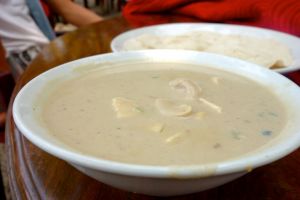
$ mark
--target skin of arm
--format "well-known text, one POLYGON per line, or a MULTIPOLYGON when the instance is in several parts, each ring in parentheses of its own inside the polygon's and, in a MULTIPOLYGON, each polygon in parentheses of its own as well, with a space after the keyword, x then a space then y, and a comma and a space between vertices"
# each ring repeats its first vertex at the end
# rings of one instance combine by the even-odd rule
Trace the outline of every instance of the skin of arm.
POLYGON ((104 19, 93 12, 77 4, 70 0, 46 0, 48 1, 44 1, 51 7, 51 9, 63 18, 69 23, 74 25, 78 27, 80 27, 93 23, 103 20, 104 19))

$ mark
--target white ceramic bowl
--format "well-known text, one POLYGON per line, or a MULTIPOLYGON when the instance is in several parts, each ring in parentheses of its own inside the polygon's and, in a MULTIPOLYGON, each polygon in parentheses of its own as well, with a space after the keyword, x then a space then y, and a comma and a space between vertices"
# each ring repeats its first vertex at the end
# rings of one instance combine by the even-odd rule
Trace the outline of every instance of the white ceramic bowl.
POLYGON ((283 157, 296 149, 300 146, 300 108, 299 104, 300 94, 300 88, 292 82, 283 76, 270 70, 240 60, 219 55, 189 51, 169 50, 146 50, 148 51, 130 52, 124 52, 99 55, 82 59, 61 65, 42 74, 32 80, 21 89, 16 98, 13 105, 13 116, 16 124, 20 131, 34 144, 45 151, 69 163, 82 172, 102 182, 112 186, 126 190, 150 195, 165 196, 187 194, 201 191, 221 185, 243 175, 249 171, 249 168, 256 168, 274 161, 283 157), (58 78, 67 79, 78 74, 78 67, 80 67, 80 71, 84 70, 88 71, 104 63, 116 63, 130 61, 139 61, 144 60, 154 62, 165 62, 167 61, 197 64, 232 72, 232 73, 250 78, 272 90, 283 103, 286 107, 288 119, 285 127, 280 135, 273 140, 261 151, 247 155, 231 161, 209 164, 177 167, 171 166, 147 166, 121 163, 110 161, 81 154, 56 140, 56 138, 48 134, 44 128, 40 125, 33 112, 33 105, 38 101, 37 97, 45 85, 51 83, 58 78))

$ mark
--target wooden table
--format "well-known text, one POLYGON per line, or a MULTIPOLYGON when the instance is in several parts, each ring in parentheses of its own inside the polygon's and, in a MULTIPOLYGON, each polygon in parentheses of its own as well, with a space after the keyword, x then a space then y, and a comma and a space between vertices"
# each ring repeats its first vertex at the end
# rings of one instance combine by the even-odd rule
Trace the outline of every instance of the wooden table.
MULTIPOLYGON (((110 199, 114 200, 131 199, 159 199, 156 197, 151 197, 127 192, 116 189, 101 183, 83 174, 65 162, 46 153, 29 142, 18 130, 11 115, 12 106, 10 105, 8 113, 8 117, 6 129, 6 143, 7 165, 8 173, 12 195, 15 199, 60 199, 64 200, 85 199, 110 199)), ((288 156, 278 161, 263 167, 256 169, 252 172, 234 181, 214 189, 191 195, 176 197, 171 199, 235 199, 239 200, 246 199, 279 199, 286 200, 295 199, 300 200, 300 150, 298 150, 288 156)), ((12 101, 22 86, 34 77, 43 72, 53 67, 72 60, 101 53, 110 52, 110 42, 113 37, 131 28, 121 16, 117 16, 108 20, 83 28, 59 38, 50 43, 35 60, 17 83, 12 97, 12 101)), ((291 78, 299 78, 300 73, 297 72, 290 75, 291 78)))

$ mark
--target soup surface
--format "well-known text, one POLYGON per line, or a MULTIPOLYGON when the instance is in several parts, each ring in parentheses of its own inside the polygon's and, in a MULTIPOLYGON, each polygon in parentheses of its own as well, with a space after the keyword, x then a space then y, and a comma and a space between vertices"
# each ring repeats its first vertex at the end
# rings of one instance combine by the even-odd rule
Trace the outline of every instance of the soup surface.
POLYGON ((104 67, 84 73, 77 77, 60 83, 47 94, 47 99, 41 105, 42 110, 40 116, 42 123, 53 136, 70 147, 82 153, 105 159, 129 163, 152 165, 185 165, 223 161, 244 155, 260 148, 279 134, 285 124, 286 116, 283 106, 269 90, 248 79, 218 70, 188 64, 164 63, 133 63, 110 67, 104 67))

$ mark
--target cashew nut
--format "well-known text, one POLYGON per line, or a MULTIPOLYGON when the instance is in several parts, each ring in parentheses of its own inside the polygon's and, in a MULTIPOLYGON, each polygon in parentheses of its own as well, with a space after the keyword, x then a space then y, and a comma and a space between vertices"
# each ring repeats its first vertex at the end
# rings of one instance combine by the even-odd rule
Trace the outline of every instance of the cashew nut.
POLYGON ((183 94, 186 99, 194 99, 198 98, 199 95, 201 91, 201 88, 195 83, 193 81, 182 78, 178 78, 178 79, 173 80, 169 82, 169 86, 178 92, 182 94, 183 94))
POLYGON ((192 112, 192 108, 190 105, 182 104, 179 105, 172 101, 165 99, 156 99, 155 104, 158 109, 159 110, 161 114, 169 116, 185 116, 191 113, 192 112))

